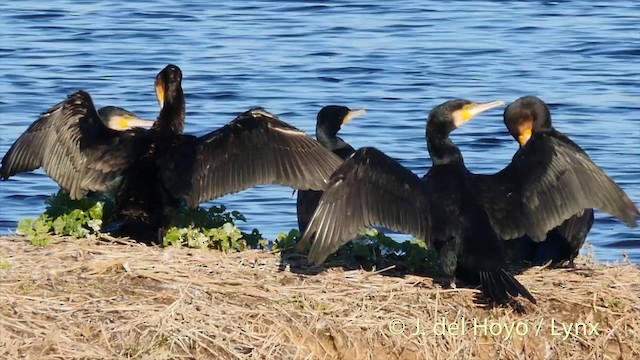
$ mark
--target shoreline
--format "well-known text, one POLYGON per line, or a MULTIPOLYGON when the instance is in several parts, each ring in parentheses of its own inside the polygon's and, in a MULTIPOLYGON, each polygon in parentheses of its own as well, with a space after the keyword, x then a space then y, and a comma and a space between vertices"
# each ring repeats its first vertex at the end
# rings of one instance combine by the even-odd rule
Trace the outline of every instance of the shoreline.
POLYGON ((372 271, 300 266, 302 257, 252 250, 229 254, 185 248, 161 248, 129 243, 55 237, 50 246, 39 248, 20 236, 0 236, 0 357, 73 358, 319 358, 369 358, 412 359, 440 357, 499 358, 639 358, 640 351, 640 265, 622 263, 613 265, 593 264, 580 257, 574 269, 530 269, 515 277, 539 300, 536 306, 518 297, 527 314, 517 314, 512 307, 491 307, 477 300, 480 290, 465 288, 443 289, 430 278, 412 275, 399 276, 383 269, 372 271))

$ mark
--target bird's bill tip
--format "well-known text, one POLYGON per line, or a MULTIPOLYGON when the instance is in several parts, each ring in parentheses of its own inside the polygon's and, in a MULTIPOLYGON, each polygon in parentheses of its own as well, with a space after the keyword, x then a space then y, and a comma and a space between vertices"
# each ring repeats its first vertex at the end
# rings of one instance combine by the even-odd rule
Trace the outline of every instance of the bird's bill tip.
POLYGON ((521 147, 525 146, 532 136, 533 121, 532 117, 528 116, 523 116, 520 120, 516 125, 510 124, 505 123, 510 132, 515 130, 515 134, 511 135, 517 140, 521 147))
POLYGON ((366 114, 366 110, 364 109, 358 109, 356 110, 350 110, 344 118, 341 124, 341 127, 348 123, 350 121, 355 118, 366 114))
POLYGON ((458 110, 453 113, 453 117, 455 126, 458 127, 471 119, 479 114, 487 111, 497 107, 504 106, 505 102, 501 100, 492 101, 483 103, 472 103, 465 105, 462 109, 458 110))
POLYGON ((156 97, 160 107, 160 109, 162 109, 164 105, 165 93, 164 84, 162 80, 161 80, 159 76, 156 80, 155 85, 156 97))
POLYGON ((526 128, 522 130, 518 136, 517 140, 521 146, 523 146, 528 142, 532 135, 532 129, 530 128, 526 128))
POLYGON ((481 113, 497 107, 504 106, 505 102, 501 100, 494 100, 496 101, 492 101, 484 103, 480 103, 474 104, 476 106, 472 106, 470 110, 469 110, 472 116, 473 116, 477 115, 481 113))

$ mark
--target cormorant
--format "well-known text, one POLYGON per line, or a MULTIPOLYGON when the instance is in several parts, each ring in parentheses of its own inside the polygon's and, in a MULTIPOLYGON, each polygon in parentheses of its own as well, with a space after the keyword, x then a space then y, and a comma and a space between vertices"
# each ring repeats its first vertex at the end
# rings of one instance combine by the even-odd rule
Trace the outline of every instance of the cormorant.
POLYGON ((302 249, 315 236, 308 258, 311 263, 318 264, 363 229, 376 225, 411 234, 438 250, 440 266, 453 285, 456 275, 468 281, 479 283, 485 296, 502 304, 519 294, 536 303, 533 297, 506 269, 503 240, 517 238, 526 234, 536 241, 543 241, 549 231, 584 208, 598 208, 623 220, 630 226, 636 226, 635 216, 640 213, 622 190, 587 157, 559 139, 550 140, 556 145, 553 150, 541 148, 549 143, 538 141, 548 133, 532 135, 529 145, 520 149, 506 168, 494 175, 477 175, 467 171, 460 151, 449 138, 449 133, 477 114, 504 104, 500 101, 478 104, 460 98, 436 106, 429 114, 426 134, 428 148, 433 164, 426 176, 421 179, 396 161, 374 148, 360 148, 335 171, 297 248, 302 249), (535 158, 540 162, 533 167, 535 158))
MULTIPOLYGON (((534 265, 542 265, 549 262, 552 267, 568 261, 571 267, 585 241, 594 221, 594 210, 590 208, 581 210, 573 216, 566 220, 559 226, 549 231, 544 242, 534 242, 528 235, 505 244, 509 247, 513 243, 522 242, 516 245, 520 250, 513 254, 515 261, 522 260, 530 262, 534 265)), ((506 126, 513 138, 519 143, 521 148, 527 146, 529 139, 539 133, 546 132, 552 137, 558 138, 574 147, 576 151, 586 156, 585 151, 563 134, 553 128, 549 108, 540 98, 533 96, 526 96, 518 99, 512 103, 505 109, 503 119, 506 126)), ((536 163, 533 159, 531 171, 535 171, 536 163)), ((546 137, 542 137, 540 141, 551 141, 546 137)), ((553 148, 553 143, 549 146, 553 148)))
MULTIPOLYGON (((347 123, 354 118, 365 114, 365 109, 352 110, 345 106, 329 105, 322 108, 317 114, 316 131, 316 139, 325 147, 344 160, 356 151, 352 147, 337 135, 340 129, 347 123)), ((299 229, 301 233, 305 230, 318 203, 323 192, 312 190, 299 190, 297 197, 297 213, 299 229)))
MULTIPOLYGON (((59 165, 54 154, 60 151, 65 151, 61 147, 60 141, 64 139, 64 133, 70 128, 79 126, 77 118, 69 120, 65 114, 80 110, 72 107, 83 105, 71 103, 66 100, 55 105, 47 111, 41 114, 39 118, 30 125, 13 144, 2 159, 0 169, 0 179, 5 180, 18 173, 32 171, 42 166, 47 174, 56 172, 55 168, 59 165)), ((128 110, 114 106, 104 106, 97 111, 97 117, 104 125, 113 130, 120 131, 137 131, 132 128, 151 127, 155 122, 141 119, 128 110)), ((76 194, 76 198, 82 197, 86 192, 76 194)))
MULTIPOLYGON (((176 65, 167 65, 156 77, 156 91, 161 108, 160 113, 152 128, 146 131, 116 132, 104 126, 98 116, 90 96, 84 90, 74 93, 58 107, 62 119, 56 148, 49 155, 47 174, 69 192, 72 198, 77 198, 87 191, 97 191, 105 188, 112 182, 119 178, 115 200, 116 210, 114 221, 121 223, 118 234, 146 241, 156 241, 162 227, 169 225, 181 199, 189 206, 194 207, 205 201, 261 184, 281 184, 300 189, 324 189, 331 174, 343 161, 298 129, 281 121, 275 116, 260 108, 246 111, 224 126, 203 136, 182 135, 185 116, 185 101, 181 85, 182 72, 176 65)), ((15 154, 17 164, 25 157, 21 154, 15 154)), ((39 149, 27 148, 31 152, 39 149)))

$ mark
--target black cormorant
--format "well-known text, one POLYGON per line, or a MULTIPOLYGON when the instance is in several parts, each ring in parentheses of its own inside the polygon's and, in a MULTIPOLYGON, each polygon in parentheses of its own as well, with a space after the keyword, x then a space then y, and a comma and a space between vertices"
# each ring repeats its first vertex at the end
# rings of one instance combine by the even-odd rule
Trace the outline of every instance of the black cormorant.
MULTIPOLYGON (((32 171, 42 166, 47 173, 56 173, 57 162, 55 153, 65 150, 59 142, 64 139, 64 133, 70 128, 79 126, 77 117, 70 119, 65 116, 79 109, 74 109, 73 106, 82 106, 82 104, 72 103, 67 99, 41 114, 13 144, 2 159, 0 170, 0 179, 5 180, 18 173, 32 171)), ((151 127, 155 122, 141 119, 128 110, 114 106, 104 106, 97 111, 97 118, 110 129, 118 131, 136 131, 132 128, 151 127)), ((76 198, 80 197, 87 192, 76 193, 76 198)))
MULTIPOLYGON (((201 137, 181 134, 184 128, 185 104, 181 83, 183 74, 177 66, 167 65, 156 77, 156 90, 161 109, 158 118, 150 130, 121 132, 111 130, 102 124, 89 95, 82 91, 76 92, 57 107, 61 121, 56 148, 48 154, 50 167, 45 167, 47 174, 69 192, 72 198, 78 198, 88 191, 100 191, 116 180, 116 214, 113 220, 122 224, 117 235, 129 235, 139 240, 156 241, 161 228, 170 224, 176 208, 181 200, 194 207, 205 201, 261 184, 281 184, 300 189, 324 189, 331 174, 343 161, 298 129, 285 123, 261 108, 246 111, 226 125, 201 137)), ((14 155, 18 164, 26 157, 22 153, 14 155)), ((36 148, 25 148, 26 152, 40 151, 36 148)))
POLYGON ((585 156, 560 140, 552 151, 539 148, 549 145, 539 141, 541 134, 532 135, 529 146, 520 149, 506 168, 494 175, 477 175, 467 171, 460 151, 449 138, 449 133, 479 113, 504 104, 499 101, 481 104, 459 99, 446 102, 432 109, 427 122, 427 145, 433 164, 426 176, 421 179, 391 158, 374 148, 360 148, 333 174, 299 246, 303 248, 315 236, 309 255, 309 261, 318 264, 361 231, 371 226, 378 225, 410 234, 424 240, 438 251, 440 266, 453 283, 456 275, 480 285, 485 296, 500 303, 506 303, 511 296, 522 295, 535 303, 533 296, 506 270, 503 239, 513 239, 527 234, 536 241, 544 240, 548 231, 558 226, 565 220, 585 208, 599 208, 635 227, 638 211, 621 189, 585 156), (540 162, 532 169, 533 159, 540 162))
MULTIPOLYGON (((365 109, 352 110, 345 106, 329 105, 322 108, 317 114, 316 131, 316 139, 325 147, 344 160, 356 151, 352 147, 337 135, 340 129, 347 123, 354 118, 365 114, 365 109)), ((305 230, 318 203, 323 192, 312 190, 299 190, 297 197, 297 213, 299 229, 301 233, 305 230)))
MULTIPOLYGON (((515 242, 520 251, 515 251, 515 261, 525 260, 535 265, 542 265, 550 262, 551 267, 568 261, 571 267, 585 241, 594 221, 594 209, 581 209, 577 214, 564 221, 561 225, 549 231, 544 242, 535 242, 525 234, 523 238, 505 243, 508 247, 515 242), (522 244, 517 244, 519 240, 522 244)), ((549 136, 558 138, 575 147, 576 151, 587 156, 583 149, 571 141, 564 135, 553 128, 550 111, 546 104, 536 96, 526 96, 518 99, 509 105, 504 111, 504 122, 509 132, 519 144, 521 148, 526 146, 530 138, 542 132, 547 132, 549 136)), ((533 158, 531 171, 536 171, 536 162, 533 158)), ((547 137, 542 137, 540 141, 549 141, 547 137)))

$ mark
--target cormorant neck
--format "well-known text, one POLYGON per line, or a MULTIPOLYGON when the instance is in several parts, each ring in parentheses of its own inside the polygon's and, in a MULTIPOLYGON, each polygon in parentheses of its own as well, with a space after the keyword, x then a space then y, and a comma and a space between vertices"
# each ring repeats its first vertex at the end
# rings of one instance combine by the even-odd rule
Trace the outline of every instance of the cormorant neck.
POLYGON ((163 131, 167 131, 179 134, 183 133, 185 121, 185 100, 181 89, 178 94, 172 99, 166 99, 164 105, 159 114, 155 127, 163 131))
POLYGON ((450 139, 448 135, 436 134, 431 135, 428 132, 427 137, 427 147, 434 166, 437 165, 442 165, 454 163, 458 163, 463 164, 463 158, 459 149, 450 139))
POLYGON ((346 144, 345 142, 334 134, 332 135, 327 134, 326 132, 321 130, 317 128, 316 131, 316 138, 325 148, 332 149, 340 147, 341 144, 346 144))

